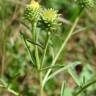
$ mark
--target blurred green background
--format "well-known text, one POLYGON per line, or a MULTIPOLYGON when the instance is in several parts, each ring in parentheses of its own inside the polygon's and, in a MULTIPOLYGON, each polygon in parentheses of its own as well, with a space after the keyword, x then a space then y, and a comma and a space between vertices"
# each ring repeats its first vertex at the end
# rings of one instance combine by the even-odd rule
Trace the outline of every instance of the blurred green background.
MULTIPOLYGON (((11 88, 17 92, 21 92, 21 96, 39 96, 39 83, 37 74, 33 68, 30 60, 30 56, 29 56, 23 41, 21 37, 20 36, 20 31, 21 29, 27 32, 28 33, 29 32, 25 27, 20 25, 22 23, 20 23, 22 19, 24 10, 25 9, 25 5, 31 1, 29 0, 0 0, 0 70, 1 78, 9 84, 11 88)), ((85 9, 83 14, 76 28, 75 32, 76 32, 69 41, 65 49, 62 53, 57 62, 59 64, 61 64, 67 62, 74 62, 79 61, 82 65, 83 66, 78 66, 70 70, 76 74, 74 75, 78 75, 78 79, 81 80, 85 76, 87 81, 89 79, 96 74, 95 72, 96 68, 96 10, 89 9, 89 10, 85 9)), ((37 0, 41 3, 40 4, 47 8, 53 8, 59 11, 57 12, 60 13, 62 18, 64 19, 60 20, 63 22, 61 27, 60 27, 58 32, 53 34, 52 43, 51 41, 49 42, 53 44, 52 45, 55 52, 56 53, 63 40, 68 33, 68 31, 71 27, 72 26, 72 22, 74 21, 78 14, 78 5, 73 1, 75 0, 37 0)), ((65 92, 66 96, 71 96, 70 91, 74 89, 76 85, 74 81, 70 75, 66 72, 62 72, 53 79, 49 80, 45 87, 45 96, 60 96, 60 90, 63 80, 67 80, 66 88, 65 92)), ((90 90, 84 93, 87 93, 80 96, 96 96, 96 85, 94 85, 94 87, 87 89, 90 90)), ((1 88, 0 89, 0 96, 14 96, 14 95, 1 88)), ((50 56, 51 52, 49 48, 49 53, 48 57, 47 61, 49 65, 52 60, 52 57, 50 56)))

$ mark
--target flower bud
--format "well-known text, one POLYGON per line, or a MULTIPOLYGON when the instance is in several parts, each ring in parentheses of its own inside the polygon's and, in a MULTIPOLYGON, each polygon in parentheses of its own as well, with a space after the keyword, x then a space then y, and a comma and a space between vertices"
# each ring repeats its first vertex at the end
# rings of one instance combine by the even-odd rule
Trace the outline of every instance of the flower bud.
POLYGON ((32 0, 30 4, 27 5, 25 10, 24 15, 25 19, 26 19, 31 22, 36 21, 34 20, 38 20, 39 15, 40 7, 39 3, 33 0, 32 0))
POLYGON ((57 24, 58 24, 58 20, 59 14, 57 14, 57 11, 51 8, 49 9, 44 10, 42 14, 41 13, 41 17, 42 19, 44 24, 43 24, 45 28, 46 28, 52 31, 53 30, 55 29, 57 24))

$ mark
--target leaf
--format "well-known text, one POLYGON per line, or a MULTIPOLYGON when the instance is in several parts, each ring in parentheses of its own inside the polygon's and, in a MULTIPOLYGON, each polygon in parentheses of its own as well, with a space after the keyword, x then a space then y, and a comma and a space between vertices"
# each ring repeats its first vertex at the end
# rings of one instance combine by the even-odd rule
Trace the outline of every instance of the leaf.
POLYGON ((61 72, 67 70, 72 67, 77 65, 81 63, 78 61, 70 64, 68 64, 62 68, 59 69, 50 75, 49 76, 47 79, 47 81, 55 76, 61 72))

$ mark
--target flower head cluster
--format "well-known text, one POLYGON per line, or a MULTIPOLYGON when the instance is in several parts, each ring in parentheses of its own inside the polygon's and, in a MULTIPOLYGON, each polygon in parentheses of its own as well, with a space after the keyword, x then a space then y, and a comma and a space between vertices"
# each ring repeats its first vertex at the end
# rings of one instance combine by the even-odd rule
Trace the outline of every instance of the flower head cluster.
POLYGON ((58 24, 58 20, 59 14, 58 15, 57 10, 55 10, 51 8, 49 9, 44 10, 42 15, 41 16, 42 21, 43 19, 44 27, 49 29, 50 30, 54 30, 58 24))
POLYGON ((89 8, 87 7, 91 8, 95 8, 96 4, 96 0, 74 0, 77 1, 80 6, 82 7, 86 7, 89 8))
POLYGON ((38 16, 40 8, 40 7, 39 3, 33 0, 32 0, 30 4, 27 5, 25 10, 24 15, 25 19, 26 19, 31 22, 35 21, 36 19, 37 21, 39 14, 38 16))
POLYGON ((26 19, 32 23, 32 22, 39 21, 37 22, 38 24, 36 25, 40 25, 40 28, 45 29, 47 29, 51 31, 55 29, 56 29, 56 27, 58 24, 58 20, 59 14, 56 12, 58 11, 51 8, 49 9, 45 9, 41 8, 41 7, 38 2, 37 2, 33 0, 32 0, 30 4, 27 5, 25 10, 24 15, 25 19, 26 19))
POLYGON ((42 19, 46 22, 50 22, 50 23, 55 21, 57 19, 58 15, 57 16, 57 11, 56 11, 51 8, 52 9, 45 10, 42 15, 42 19))
POLYGON ((35 11, 39 9, 40 7, 39 3, 33 0, 32 0, 30 5, 29 6, 35 11))

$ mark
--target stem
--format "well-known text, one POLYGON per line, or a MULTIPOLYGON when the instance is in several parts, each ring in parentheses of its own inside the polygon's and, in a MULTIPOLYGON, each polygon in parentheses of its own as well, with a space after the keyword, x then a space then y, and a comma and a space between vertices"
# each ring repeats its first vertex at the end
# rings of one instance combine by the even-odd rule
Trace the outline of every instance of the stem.
POLYGON ((80 86, 81 85, 79 79, 78 81, 78 76, 74 74, 73 70, 69 69, 68 72, 71 76, 77 85, 80 86))
MULTIPOLYGON (((39 57, 38 47, 39 46, 35 45, 35 54, 36 60, 37 70, 40 70, 41 67, 39 57)), ((34 22, 32 25, 32 31, 34 35, 34 41, 37 42, 38 40, 38 33, 36 32, 36 28, 37 22, 34 22)), ((42 81, 42 72, 37 72, 39 73, 40 83, 40 96, 43 96, 43 92, 42 81)))
POLYGON ((8 91, 9 92, 15 95, 15 96, 19 96, 19 93, 18 93, 13 90, 9 88, 7 89, 8 91))
POLYGON ((77 96, 86 89, 90 86, 96 83, 96 79, 92 81, 87 84, 85 84, 77 93, 76 92, 74 96, 77 96))
POLYGON ((62 65, 57 64, 59 65, 49 66, 45 67, 40 69, 40 71, 45 71, 49 69, 56 68, 61 68, 65 66, 64 64, 62 65))
POLYGON ((71 64, 70 64, 64 67, 60 68, 54 72, 50 75, 48 77, 46 82, 57 75, 58 74, 63 71, 67 70, 72 67, 78 65, 80 63, 75 63, 77 64, 73 63, 71 64))
POLYGON ((45 96, 43 95, 43 91, 42 80, 42 74, 43 76, 42 72, 43 71, 39 72, 40 74, 40 96, 45 96))
POLYGON ((5 81, 0 80, 1 82, 0 83, 3 83, 1 84, 0 85, 0 87, 5 89, 9 92, 15 95, 15 96, 19 96, 19 93, 18 93, 13 90, 7 85, 5 81))
POLYGON ((22 32, 19 33, 21 34, 24 41, 26 47, 30 55, 32 64, 34 65, 33 59, 30 48, 29 47, 24 36, 22 32))
MULTIPOLYGON (((38 48, 36 44, 35 46, 35 51, 36 63, 38 71, 40 68, 40 62, 39 57, 38 48)), ((34 22, 32 25, 32 31, 34 35, 34 41, 37 42, 38 38, 38 33, 36 32, 36 28, 37 22, 34 22)))
MULTIPOLYGON (((47 39, 45 45, 44 51, 41 64, 40 69, 41 69, 43 64, 44 64, 45 57, 48 45, 48 43, 50 36, 50 32, 47 36, 47 39)), ((43 76, 42 71, 40 71, 40 96, 44 96, 43 93, 43 88, 42 83, 43 79, 42 81, 42 74, 43 76)))
MULTIPOLYGON (((53 66, 53 64, 54 66, 59 56, 67 43, 71 36, 79 20, 80 16, 80 14, 75 20, 75 21, 70 31, 69 32, 68 36, 66 38, 62 44, 58 52, 51 65, 53 66)), ((46 74, 44 79, 43 80, 43 86, 44 86, 50 73, 52 69, 49 69, 46 74)))
POLYGON ((48 32, 47 37, 45 44, 43 56, 41 64, 41 68, 43 64, 44 64, 46 52, 47 51, 48 43, 50 39, 50 32, 48 32))
MULTIPOLYGON (((47 51, 48 43, 50 39, 50 32, 48 32, 47 37, 45 44, 44 51, 41 64, 40 67, 40 69, 39 70, 43 69, 42 68, 43 63, 44 64, 46 52, 47 51)), ((43 79, 42 81, 42 75, 43 75, 42 71, 39 71, 40 73, 40 96, 43 96, 43 88, 42 83, 43 79)))

